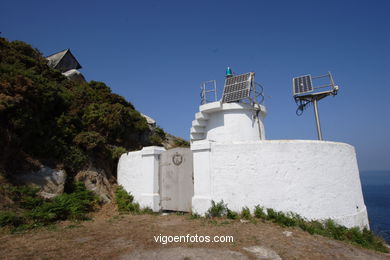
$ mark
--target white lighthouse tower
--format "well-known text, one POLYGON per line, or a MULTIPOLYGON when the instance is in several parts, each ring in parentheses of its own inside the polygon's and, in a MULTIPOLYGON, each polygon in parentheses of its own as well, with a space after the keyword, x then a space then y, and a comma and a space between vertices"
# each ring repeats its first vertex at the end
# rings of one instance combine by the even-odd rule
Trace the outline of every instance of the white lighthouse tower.
POLYGON ((361 228, 369 226, 366 207, 364 203, 355 151, 353 146, 343 143, 318 140, 266 140, 263 120, 266 115, 266 108, 257 102, 258 93, 255 88, 254 73, 247 73, 240 75, 227 77, 225 81, 224 92, 221 100, 209 103, 203 102, 195 116, 190 132, 191 138, 191 149, 193 153, 194 181, 194 195, 192 199, 192 211, 201 215, 205 214, 211 205, 211 201, 218 202, 222 200, 228 204, 229 209, 240 212, 243 207, 253 208, 258 205, 280 211, 297 213, 308 219, 324 220, 329 218, 344 226, 351 227, 357 226, 361 228))

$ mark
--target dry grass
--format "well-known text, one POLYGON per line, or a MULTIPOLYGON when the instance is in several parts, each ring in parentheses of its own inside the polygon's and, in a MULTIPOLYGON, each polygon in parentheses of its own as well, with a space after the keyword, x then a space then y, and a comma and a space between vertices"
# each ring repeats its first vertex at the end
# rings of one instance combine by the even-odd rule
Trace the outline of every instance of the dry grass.
POLYGON ((324 237, 313 235, 295 228, 284 228, 275 224, 261 221, 243 223, 238 220, 231 220, 215 218, 213 220, 207 219, 191 219, 189 215, 179 216, 174 214, 166 216, 144 215, 117 215, 114 205, 108 205, 96 214, 93 220, 79 223, 66 221, 54 226, 34 230, 18 234, 11 234, 5 230, 1 230, 0 239, 0 255, 5 259, 36 258, 92 259, 111 258, 118 258, 136 250, 157 249, 172 247, 201 248, 227 249, 239 252, 251 258, 254 257, 242 248, 258 245, 273 249, 284 259, 390 259, 388 255, 365 249, 343 242, 332 240, 324 237), (165 245, 154 242, 153 236, 161 235, 207 235, 211 236, 218 235, 234 235, 234 243, 173 243, 165 245), (287 230, 292 231, 292 235, 288 237, 282 233, 287 230))

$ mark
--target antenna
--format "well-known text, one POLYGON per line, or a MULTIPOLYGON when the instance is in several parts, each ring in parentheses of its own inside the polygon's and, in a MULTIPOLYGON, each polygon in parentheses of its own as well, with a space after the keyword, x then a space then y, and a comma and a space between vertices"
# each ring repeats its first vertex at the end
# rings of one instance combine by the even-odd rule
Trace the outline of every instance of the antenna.
POLYGON ((334 84, 333 78, 330 72, 326 73, 328 74, 312 77, 311 74, 293 78, 293 96, 298 106, 297 111, 296 110, 297 115, 301 115, 308 104, 313 103, 315 117, 317 130, 318 140, 323 140, 320 122, 318 108, 318 101, 330 95, 335 96, 340 88, 334 84), (313 80, 318 81, 325 80, 325 84, 317 86, 313 84, 313 80))

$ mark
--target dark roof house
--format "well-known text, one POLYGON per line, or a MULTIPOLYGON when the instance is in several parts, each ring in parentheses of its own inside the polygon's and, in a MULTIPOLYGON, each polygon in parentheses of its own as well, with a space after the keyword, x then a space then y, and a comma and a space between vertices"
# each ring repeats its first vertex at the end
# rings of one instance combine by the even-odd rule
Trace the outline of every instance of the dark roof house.
POLYGON ((54 54, 47 57, 46 58, 48 61, 48 65, 63 72, 70 71, 68 70, 77 69, 75 70, 82 68, 82 67, 71 52, 69 48, 60 52, 54 54))

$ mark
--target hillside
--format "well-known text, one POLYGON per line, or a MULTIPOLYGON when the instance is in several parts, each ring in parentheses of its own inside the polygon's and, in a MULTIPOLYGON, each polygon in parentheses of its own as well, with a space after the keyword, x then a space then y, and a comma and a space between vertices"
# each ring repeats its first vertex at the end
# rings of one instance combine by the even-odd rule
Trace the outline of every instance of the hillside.
POLYGON ((64 191, 71 192, 74 180, 82 181, 107 201, 111 200, 111 184, 115 183, 117 160, 123 152, 140 149, 144 146, 165 144, 171 146, 185 144, 185 141, 174 137, 170 138, 161 128, 150 126, 132 104, 116 94, 104 83, 95 81, 81 82, 72 81, 47 65, 47 61, 40 52, 24 42, 16 41, 11 42, 4 38, 0 38, 0 171, 4 182, 15 184, 28 184, 40 176, 49 177, 54 180, 45 192, 51 196, 64 191), (62 189, 57 187, 62 185, 62 189))

